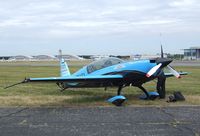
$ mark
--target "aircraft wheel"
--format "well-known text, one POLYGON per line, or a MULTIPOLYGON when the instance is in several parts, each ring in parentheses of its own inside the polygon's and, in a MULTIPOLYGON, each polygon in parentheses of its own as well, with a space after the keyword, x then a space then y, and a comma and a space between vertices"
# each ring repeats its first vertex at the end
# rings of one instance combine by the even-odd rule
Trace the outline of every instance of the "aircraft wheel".
POLYGON ((109 99, 108 98, 108 102, 109 102, 115 105, 116 106, 122 106, 122 105, 126 99, 125 97, 121 95, 118 95, 113 97, 109 99))
POLYGON ((122 106, 122 105, 125 100, 123 99, 119 99, 112 102, 112 104, 114 104, 116 106, 122 106))

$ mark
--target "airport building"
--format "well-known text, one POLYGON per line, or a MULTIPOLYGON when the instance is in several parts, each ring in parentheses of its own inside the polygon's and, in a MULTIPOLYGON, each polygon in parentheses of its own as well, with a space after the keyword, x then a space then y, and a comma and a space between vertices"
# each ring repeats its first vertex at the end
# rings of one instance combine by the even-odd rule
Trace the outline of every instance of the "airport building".
POLYGON ((49 61, 57 59, 53 56, 45 55, 38 55, 36 56, 31 56, 33 57, 32 60, 39 61, 49 61))
MULTIPOLYGON (((75 55, 62 55, 62 58, 65 60, 81 60, 84 59, 80 57, 75 55)), ((55 58, 59 59, 59 55, 55 55, 55 58)))
POLYGON ((31 56, 17 55, 18 56, 13 56, 10 58, 9 59, 9 60, 14 61, 27 61, 31 60, 32 57, 31 56))
POLYGON ((13 56, 0 56, 0 59, 1 61, 8 60, 13 56))
POLYGON ((184 49, 184 60, 200 60, 200 47, 192 47, 188 49, 184 49))
MULTIPOLYGON (((133 60, 141 60, 150 59, 159 58, 162 56, 159 54, 154 55, 146 54, 135 54, 137 55, 132 55, 131 58, 133 60)), ((167 55, 165 54, 164 53, 164 57, 167 58, 167 55)))

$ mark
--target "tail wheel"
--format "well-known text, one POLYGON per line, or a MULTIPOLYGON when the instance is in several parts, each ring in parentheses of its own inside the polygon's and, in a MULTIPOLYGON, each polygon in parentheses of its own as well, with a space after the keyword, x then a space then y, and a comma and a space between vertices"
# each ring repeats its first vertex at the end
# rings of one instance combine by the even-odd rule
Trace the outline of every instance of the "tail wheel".
POLYGON ((64 89, 68 89, 67 88, 63 82, 58 82, 56 83, 59 88, 61 88, 61 91, 66 90, 64 89))

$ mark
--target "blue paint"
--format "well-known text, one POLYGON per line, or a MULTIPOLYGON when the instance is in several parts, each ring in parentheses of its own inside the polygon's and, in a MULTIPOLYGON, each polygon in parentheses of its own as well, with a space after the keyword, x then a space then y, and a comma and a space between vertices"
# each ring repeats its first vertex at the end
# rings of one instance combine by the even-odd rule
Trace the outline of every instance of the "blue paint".
MULTIPOLYGON (((156 63, 150 63, 150 61, 148 60, 141 60, 139 61, 134 61, 126 62, 122 61, 122 63, 117 64, 106 67, 103 68, 90 73, 88 73, 87 68, 90 65, 94 63, 94 62, 84 67, 73 74, 73 76, 84 76, 82 75, 86 76, 91 75, 91 76, 96 75, 103 75, 109 73, 124 71, 136 71, 144 73, 146 73, 153 67, 157 65, 156 63)), ((108 59, 110 59, 109 57, 108 59)))
POLYGON ((64 60, 63 58, 61 59, 60 60, 60 73, 61 77, 66 77, 71 75, 69 68, 67 64, 64 60))
MULTIPOLYGON (((156 92, 148 92, 149 96, 149 97, 154 96, 158 97, 160 95, 156 92)), ((146 100, 147 98, 146 94, 144 94, 139 97, 139 98, 143 100, 146 100)))
POLYGON ((125 97, 121 95, 116 95, 118 96, 115 96, 107 100, 107 101, 112 103, 113 102, 120 99, 122 100, 126 100, 126 98, 125 97))
MULTIPOLYGON (((63 63, 63 67, 61 66, 61 76, 63 77, 56 77, 38 78, 30 78, 30 81, 64 81, 66 82, 70 80, 71 81, 83 80, 94 79, 121 79, 124 77, 121 75, 106 75, 109 73, 117 73, 123 71, 134 71, 141 72, 145 74, 146 73, 153 67, 157 64, 155 63, 151 63, 150 60, 133 61, 127 62, 126 62, 122 60, 121 59, 121 63, 120 63, 102 68, 98 68, 100 69, 93 71, 95 72, 88 73, 88 66, 89 66, 98 62, 94 62, 84 67, 73 74, 71 76, 67 65, 64 61, 65 60, 61 60, 61 63, 63 63), (62 68, 63 69, 65 70, 62 71, 62 68)), ((117 58, 106 58, 108 59, 104 59, 104 61, 111 60, 116 60, 116 59, 117 58)), ((120 62, 120 59, 117 59, 118 61, 119 60, 120 62)), ((102 65, 97 65, 100 66, 102 65)))
POLYGON ((160 95, 156 92, 148 92, 149 96, 158 96, 160 95))

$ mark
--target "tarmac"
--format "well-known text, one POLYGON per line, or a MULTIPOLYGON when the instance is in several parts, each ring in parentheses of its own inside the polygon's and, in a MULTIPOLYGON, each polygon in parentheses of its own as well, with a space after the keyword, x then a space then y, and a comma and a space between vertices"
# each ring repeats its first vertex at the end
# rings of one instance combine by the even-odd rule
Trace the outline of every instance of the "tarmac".
POLYGON ((126 107, 71 107, 45 108, 0 108, 0 135, 3 136, 69 136, 135 136, 200 136, 200 106, 164 107, 132 107, 128 106, 126 107))

